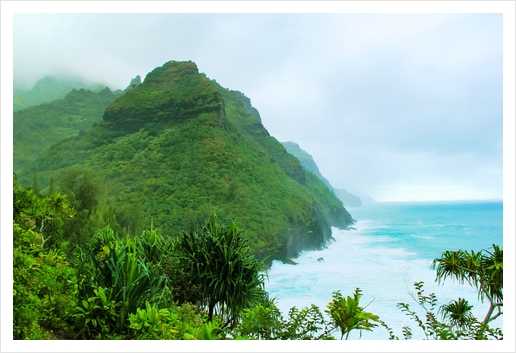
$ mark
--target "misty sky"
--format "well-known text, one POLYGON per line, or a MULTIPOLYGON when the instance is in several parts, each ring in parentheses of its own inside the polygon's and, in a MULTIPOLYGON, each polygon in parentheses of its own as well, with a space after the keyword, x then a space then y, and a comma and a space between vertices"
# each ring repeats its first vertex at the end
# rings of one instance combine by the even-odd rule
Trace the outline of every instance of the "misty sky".
POLYGON ((502 14, 333 14, 14 14, 14 78, 16 87, 29 87, 38 79, 48 74, 76 74, 93 81, 104 83, 113 89, 126 87, 138 73, 143 79, 148 72, 170 60, 193 60, 200 70, 225 87, 245 93, 260 113, 265 128, 280 141, 294 141, 313 156, 323 174, 335 188, 358 188, 378 201, 399 200, 485 199, 502 198, 502 14))

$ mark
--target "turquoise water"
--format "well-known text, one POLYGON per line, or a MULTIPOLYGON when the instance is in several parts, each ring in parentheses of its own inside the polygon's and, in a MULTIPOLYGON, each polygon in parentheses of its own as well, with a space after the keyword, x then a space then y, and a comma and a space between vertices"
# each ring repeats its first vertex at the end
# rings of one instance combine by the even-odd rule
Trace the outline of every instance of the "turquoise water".
MULTIPOLYGON (((356 287, 362 288, 361 306, 368 305, 367 310, 376 314, 390 326, 398 336, 402 336, 402 327, 406 325, 413 327, 414 338, 424 338, 421 332, 410 319, 395 306, 399 302, 407 303, 424 317, 411 295, 416 294, 412 283, 424 280, 426 293, 434 292, 441 303, 446 303, 459 297, 465 298, 474 306, 473 313, 482 319, 489 308, 487 304, 478 302, 476 291, 467 285, 448 282, 439 286, 435 283, 435 271, 430 268, 432 260, 447 250, 478 250, 491 248, 492 244, 503 245, 502 202, 449 202, 443 203, 430 202, 426 203, 378 203, 348 210, 357 222, 352 230, 343 231, 333 228, 334 241, 324 250, 304 252, 296 259, 297 265, 288 265, 273 261, 269 274, 267 289, 285 315, 292 306, 300 308, 314 303, 324 310, 334 290, 340 290, 345 295, 351 295, 356 287)), ((388 332, 379 326, 372 332, 363 332, 362 339, 388 339, 388 332)), ((494 326, 502 327, 501 317, 494 326)), ((361 338, 357 332, 352 338, 361 338)))
POLYGON ((415 253, 416 257, 431 259, 438 257, 443 251, 461 249, 477 251, 491 247, 493 243, 502 246, 502 216, 503 206, 501 202, 449 202, 445 203, 428 202, 424 203, 379 203, 360 208, 351 209, 352 216, 362 223, 363 234, 378 237, 388 237, 388 244, 383 244, 393 248, 402 248, 415 253))

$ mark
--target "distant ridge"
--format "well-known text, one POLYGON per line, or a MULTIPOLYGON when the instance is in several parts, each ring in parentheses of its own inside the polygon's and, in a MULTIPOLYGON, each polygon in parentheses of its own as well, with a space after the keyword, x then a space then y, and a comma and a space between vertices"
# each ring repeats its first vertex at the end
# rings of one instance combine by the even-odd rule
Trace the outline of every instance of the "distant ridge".
POLYGON ((13 99, 13 110, 16 111, 44 103, 63 98, 73 89, 85 89, 97 92, 105 88, 106 86, 99 83, 87 83, 77 77, 68 77, 46 76, 36 82, 32 89, 25 91, 15 91, 13 99))
POLYGON ((343 189, 334 189, 327 179, 321 174, 318 167, 313 158, 309 153, 304 150, 295 142, 287 141, 288 142, 281 142, 288 152, 298 158, 303 166, 317 176, 343 203, 344 207, 358 207, 362 206, 361 198, 354 195, 350 193, 343 189))
POLYGON ((106 87, 98 92, 82 89, 72 89, 63 98, 33 106, 14 112, 13 117, 13 132, 14 172, 20 172, 22 168, 31 165, 41 152, 62 140, 77 135, 82 130, 89 129, 96 122, 100 122, 107 106, 120 95, 121 91, 113 92, 106 87))

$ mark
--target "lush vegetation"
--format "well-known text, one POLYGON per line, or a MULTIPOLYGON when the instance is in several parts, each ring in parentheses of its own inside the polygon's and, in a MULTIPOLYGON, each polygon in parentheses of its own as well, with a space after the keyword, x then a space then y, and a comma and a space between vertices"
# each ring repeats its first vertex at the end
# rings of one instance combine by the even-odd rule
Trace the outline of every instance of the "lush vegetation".
MULTIPOLYGON (((347 339, 352 331, 386 329, 391 339, 399 339, 387 323, 361 305, 361 291, 358 287, 352 296, 344 296, 336 290, 325 311, 314 305, 300 309, 292 307, 285 318, 264 289, 264 265, 249 253, 249 247, 238 225, 234 222, 227 226, 220 225, 214 212, 199 231, 184 231, 176 238, 163 236, 151 226, 137 236, 120 236, 108 227, 96 231, 85 245, 72 245, 62 240, 63 228, 76 214, 66 195, 54 190, 42 196, 32 189, 20 187, 15 181, 13 192, 13 338, 18 339, 241 339, 294 340, 347 339)), ((490 323, 503 313, 503 250, 494 245, 492 252, 448 251, 434 261, 437 281, 453 278, 466 282, 478 289, 480 299, 488 299, 491 305, 484 319, 480 321, 471 314, 472 305, 462 298, 440 306, 435 294, 425 295, 422 282, 414 284, 418 295, 413 299, 425 310, 423 318, 406 303, 397 304, 401 310, 411 317, 428 339, 503 339, 502 330, 490 327, 490 323)), ((402 327, 403 339, 412 338, 412 327, 402 327)))
MULTIPOLYGON (((267 265, 273 259, 287 260, 306 249, 323 247, 331 237, 331 227, 347 228, 354 221, 329 187, 272 137, 262 125, 259 113, 242 93, 226 89, 199 72, 193 62, 169 62, 148 74, 142 84, 137 77, 124 92, 73 90, 62 99, 15 112, 14 137, 15 182, 13 188, 13 335, 15 339, 333 339, 347 339, 352 331, 386 329, 392 339, 398 338, 387 324, 360 304, 362 293, 359 287, 348 297, 337 290, 326 307, 291 308, 285 318, 264 289, 267 265)), ((494 245, 493 252, 470 253, 462 251, 447 252, 434 262, 438 282, 453 278, 476 287, 482 300, 489 300, 490 308, 483 321, 471 315, 471 305, 462 298, 440 306, 434 294, 424 295, 422 283, 415 283, 418 294, 415 300, 425 310, 424 319, 406 303, 399 304, 429 339, 502 338, 502 331, 489 327, 490 323, 503 313, 503 251, 494 245)), ((411 328, 404 327, 403 338, 412 338, 411 328)))
POLYGON ((105 109, 120 93, 113 92, 107 88, 96 92, 83 89, 69 91, 64 98, 47 103, 30 107, 22 110, 15 111, 13 117, 14 135, 13 133, 14 170, 19 173, 24 167, 30 171, 31 165, 41 152, 61 140, 77 135, 79 131, 89 129, 96 122, 101 121, 105 109))
POLYGON ((119 234, 140 234, 150 221, 164 234, 178 235, 181 230, 194 231, 201 228, 211 211, 215 210, 220 220, 226 224, 235 218, 247 226, 245 236, 249 243, 252 254, 269 262, 274 258, 285 260, 298 254, 302 249, 323 247, 331 237, 331 226, 345 228, 354 222, 342 204, 320 180, 302 166, 261 124, 258 113, 243 94, 225 89, 199 72, 193 62, 170 62, 150 72, 143 82, 113 101, 104 112, 103 121, 47 149, 33 163, 27 163, 20 173, 20 183, 27 186, 49 185, 51 178, 62 192, 67 194, 78 214, 74 225, 65 229, 66 239, 82 245, 98 227, 108 225, 119 234), (80 190, 90 190, 88 201, 81 200, 80 190))
POLYGON ((301 165, 310 171, 323 181, 328 188, 333 191, 333 188, 327 179, 320 173, 319 169, 312 156, 307 152, 301 148, 298 144, 294 142, 289 141, 287 142, 282 142, 282 145, 286 148, 287 152, 288 152, 294 156, 300 161, 301 165))
POLYGON ((83 89, 97 92, 107 88, 99 83, 87 83, 76 77, 66 77, 46 76, 36 82, 34 86, 29 90, 24 90, 18 89, 14 91, 13 104, 13 110, 16 111, 24 109, 63 98, 73 89, 83 89))

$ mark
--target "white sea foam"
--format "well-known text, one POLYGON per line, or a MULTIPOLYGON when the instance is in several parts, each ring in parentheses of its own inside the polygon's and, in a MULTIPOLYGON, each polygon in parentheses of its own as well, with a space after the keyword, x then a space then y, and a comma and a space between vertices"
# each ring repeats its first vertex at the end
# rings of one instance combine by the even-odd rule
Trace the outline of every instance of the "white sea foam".
MULTIPOLYGON (((447 303, 459 297, 467 299, 474 307, 473 313, 478 317, 482 317, 487 311, 488 306, 478 302, 476 291, 467 285, 463 286, 449 281, 443 286, 438 286, 435 282, 435 271, 430 269, 431 260, 418 257, 417 253, 398 246, 393 237, 364 235, 368 230, 381 228, 370 221, 357 223, 355 230, 344 231, 333 228, 334 242, 330 243, 327 249, 317 251, 303 252, 296 260, 297 266, 274 261, 269 272, 269 280, 266 286, 271 296, 276 297, 278 306, 286 316, 292 305, 301 308, 314 304, 324 310, 331 299, 333 291, 340 290, 344 296, 351 295, 358 286, 364 293, 360 303, 365 306, 370 303, 366 310, 376 314, 390 326, 398 336, 402 336, 402 327, 408 325, 413 328, 414 338, 424 339, 422 332, 397 306, 398 301, 408 303, 412 309, 420 312, 420 308, 410 295, 415 296, 414 282, 424 281, 425 293, 435 292, 440 303, 447 303)), ((388 339, 388 333, 384 328, 378 327, 372 332, 363 332, 362 339, 388 339)), ((349 338, 360 338, 357 332, 349 338)))

